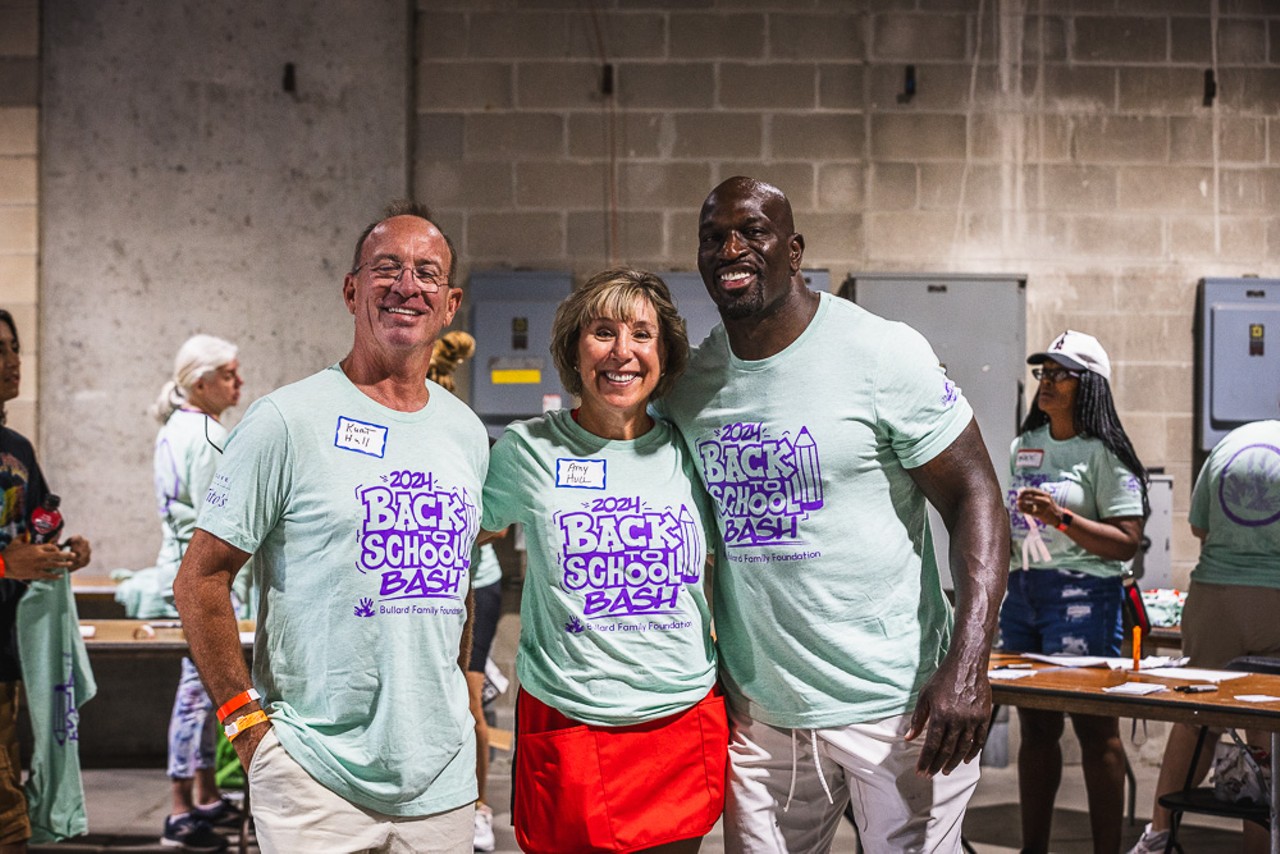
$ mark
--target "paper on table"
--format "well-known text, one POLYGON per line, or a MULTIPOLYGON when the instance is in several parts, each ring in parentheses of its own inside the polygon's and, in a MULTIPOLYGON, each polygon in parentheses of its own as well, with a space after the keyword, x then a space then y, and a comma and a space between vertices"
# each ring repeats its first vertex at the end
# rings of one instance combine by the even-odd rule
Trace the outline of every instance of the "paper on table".
POLYGON ((1015 680, 1034 675, 1036 671, 1027 669, 1019 669, 1015 670, 1003 669, 996 669, 988 672, 989 679, 996 680, 1015 680))
POLYGON ((1136 696, 1142 696, 1158 692, 1170 690, 1167 687, 1159 684, 1134 682, 1127 682, 1119 685, 1108 687, 1101 689, 1106 693, 1136 696))
POLYGON ((1252 703, 1259 703, 1276 702, 1280 701, 1280 697, 1262 694, 1252 694, 1248 695, 1235 695, 1234 700, 1252 703))
MULTIPOLYGON (((1078 668, 1097 667, 1106 667, 1112 670, 1133 670, 1132 658, 1121 657, 1081 656, 1022 653, 1023 658, 1049 663, 1064 667, 1078 668)), ((1140 668, 1144 673, 1149 669, 1178 667, 1187 659, 1164 656, 1148 656, 1141 659, 1140 668)))
POLYGON ((96 634, 96 626, 92 625, 83 625, 79 626, 81 638, 93 638, 96 634))
POLYGON ((1188 668, 1154 668, 1149 670, 1144 668, 1141 672, 1145 675, 1183 680, 1211 682, 1215 683, 1243 677, 1249 674, 1243 672, 1188 668))
POLYGON ((255 638, 255 632, 251 631, 241 632, 239 634, 241 644, 249 644, 254 642, 255 638))
POLYGON ((1124 658, 1111 658, 1096 656, 1055 655, 1028 653, 1022 653, 1022 658, 1049 663, 1059 666, 1076 668, 1085 667, 1097 667, 1106 666, 1115 669, 1115 665, 1125 662, 1124 658))

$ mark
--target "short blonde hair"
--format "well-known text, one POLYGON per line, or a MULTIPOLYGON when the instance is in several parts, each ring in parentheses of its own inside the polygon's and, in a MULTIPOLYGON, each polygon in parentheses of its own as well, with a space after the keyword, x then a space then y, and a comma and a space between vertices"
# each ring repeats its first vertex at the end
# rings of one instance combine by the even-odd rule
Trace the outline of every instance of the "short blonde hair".
POLYGON ((685 323, 678 312, 667 286, 661 278, 651 272, 629 268, 613 268, 597 273, 558 305, 552 329, 551 354, 564 388, 577 396, 583 393, 582 381, 577 369, 577 354, 582 328, 599 317, 628 322, 635 318, 637 304, 642 300, 652 306, 657 317, 663 357, 663 371, 651 399, 657 399, 667 393, 683 373, 688 363, 689 347, 685 323))

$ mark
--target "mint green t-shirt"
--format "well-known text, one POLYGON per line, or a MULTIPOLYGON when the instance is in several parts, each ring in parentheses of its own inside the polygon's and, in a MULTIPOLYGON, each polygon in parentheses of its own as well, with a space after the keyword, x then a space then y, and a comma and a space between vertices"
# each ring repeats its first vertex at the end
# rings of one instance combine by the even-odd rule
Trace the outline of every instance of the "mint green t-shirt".
POLYGON ((472 579, 471 583, 473 588, 487 587, 501 580, 502 570, 494 548, 491 544, 474 547, 472 555, 472 579))
POLYGON ((284 749, 317 781, 355 804, 395 816, 420 816, 456 808, 476 798, 474 727, 464 675, 458 664, 473 541, 477 533, 489 442, 480 421, 462 402, 431 382, 429 404, 417 413, 386 409, 359 391, 336 365, 257 401, 232 433, 197 526, 254 556, 254 582, 260 593, 253 663, 254 679, 284 749))
POLYGON ((1209 531, 1190 577, 1197 582, 1280 588, 1280 420, 1266 420, 1245 425, 1229 433, 1210 453, 1193 489, 1189 519, 1192 526, 1209 531))
POLYGON ((173 412, 157 434, 154 457, 155 496, 162 527, 162 545, 157 560, 157 568, 171 567, 174 574, 196 527, 197 514, 220 462, 220 452, 216 449, 225 447, 228 432, 217 420, 199 411, 180 409, 173 412))
MULTIPOLYGON (((1022 570, 1022 544, 1030 530, 1026 519, 1016 508, 1016 498, 1020 489, 1032 487, 1048 491, 1057 504, 1074 514, 1091 520, 1143 516, 1142 487, 1136 475, 1098 439, 1079 434, 1064 441, 1053 440, 1048 424, 1017 436, 1010 447, 1011 484, 1006 496, 1011 526, 1011 570, 1022 570)), ((1102 558, 1083 549, 1064 533, 1039 524, 1040 535, 1050 554, 1049 561, 1028 560, 1028 569, 1066 569, 1098 577, 1120 577, 1127 562, 1102 558)))
POLYGON ((220 461, 219 449, 225 446, 228 432, 218 421, 200 411, 179 408, 173 412, 157 434, 153 462, 154 487, 162 533, 162 542, 155 566, 135 573, 118 587, 116 597, 125 607, 129 616, 144 619, 179 616, 173 601, 172 586, 183 555, 196 527, 197 514, 220 461))
POLYGON ((782 352, 760 361, 743 361, 732 354, 722 325, 693 354, 688 371, 659 408, 677 424, 693 454, 717 514, 725 548, 717 559, 714 596, 717 634, 727 689, 736 708, 770 725, 797 728, 833 727, 879 719, 911 710, 921 685, 934 673, 950 642, 951 613, 941 587, 928 526, 925 497, 908 473, 948 448, 971 421, 973 412, 922 336, 906 325, 886 320, 823 292, 815 316, 801 336, 782 352))
POLYGON ((565 409, 511 424, 494 447, 484 491, 483 529, 496 531, 516 521, 524 525, 529 558, 522 595, 517 672, 522 688, 574 720, 605 726, 634 724, 683 711, 705 697, 715 680, 716 661, 709 630, 710 619, 703 586, 706 549, 705 500, 688 456, 669 424, 659 421, 645 435, 630 441, 607 440, 582 429, 565 409))

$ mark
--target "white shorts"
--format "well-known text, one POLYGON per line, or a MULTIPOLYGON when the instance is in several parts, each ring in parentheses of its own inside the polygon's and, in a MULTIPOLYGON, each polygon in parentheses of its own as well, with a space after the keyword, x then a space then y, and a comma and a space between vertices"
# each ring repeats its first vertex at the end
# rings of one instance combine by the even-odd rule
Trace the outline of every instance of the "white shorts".
POLYGON ((910 743, 902 738, 909 729, 910 714, 833 729, 793 730, 773 727, 731 711, 730 770, 725 816, 725 850, 731 854, 767 854, 829 851, 847 802, 851 799, 863 848, 870 854, 906 852, 961 852, 962 817, 979 778, 979 761, 959 765, 951 774, 926 778, 917 776, 916 767, 924 736, 910 743))
POLYGON ((457 809, 423 817, 389 816, 351 803, 316 781, 288 755, 273 731, 266 733, 252 759, 248 773, 251 794, 250 803, 261 854, 309 852, 370 852, 438 854, 472 854, 474 833, 474 804, 470 802, 457 809))

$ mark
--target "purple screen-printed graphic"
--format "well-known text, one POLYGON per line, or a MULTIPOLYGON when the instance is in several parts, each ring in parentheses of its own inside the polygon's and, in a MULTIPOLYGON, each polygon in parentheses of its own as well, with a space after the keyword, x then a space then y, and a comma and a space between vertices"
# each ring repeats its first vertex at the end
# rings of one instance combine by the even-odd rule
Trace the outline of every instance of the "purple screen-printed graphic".
POLYGON ((1050 476, 1045 474, 1027 474, 1015 476, 1013 483, 1006 493, 1007 503, 1013 535, 1016 539, 1023 539, 1030 528, 1025 514, 1017 509, 1017 498, 1022 489, 1029 488, 1039 489, 1048 492, 1053 500, 1061 506, 1065 506, 1067 491, 1064 484, 1050 481, 1050 476))
POLYGON ((181 481, 170 443, 167 438, 160 442, 156 456, 164 455, 164 471, 157 470, 155 476, 155 488, 159 513, 163 516, 168 516, 172 504, 177 501, 181 485, 181 481))
POLYGON ((64 745, 69 741, 78 741, 78 726, 79 718, 75 700, 75 676, 71 653, 63 653, 63 667, 67 681, 53 686, 54 699, 53 732, 55 739, 60 746, 64 745))
POLYGON ((760 546, 793 545, 801 543, 799 523, 808 517, 809 512, 823 506, 823 488, 817 444, 805 426, 792 440, 790 431, 785 431, 776 439, 762 423, 735 423, 721 426, 712 438, 698 443, 698 454, 708 491, 717 503, 724 526, 724 540, 727 548, 760 546))
MULTIPOLYGON (((470 549, 478 524, 478 508, 465 489, 448 488, 436 483, 432 474, 412 471, 397 471, 381 477, 382 484, 357 488, 356 493, 363 507, 363 523, 359 532, 360 551, 356 568, 363 573, 375 573, 381 576, 377 596, 381 601, 416 599, 440 599, 461 600, 461 583, 471 567, 470 549)), ((356 616, 370 616, 372 604, 362 601, 356 607, 356 616)), ((383 606, 382 612, 400 612, 383 606)), ((423 607, 424 614, 436 612, 423 607)))
POLYGON ((1243 448, 1234 454, 1223 469, 1219 487, 1220 506, 1229 520, 1247 527, 1261 527, 1280 521, 1280 448, 1265 443, 1256 443, 1243 448))
MULTIPOLYGON (((703 539, 692 514, 685 506, 653 510, 638 497, 604 497, 583 503, 582 509, 555 514, 555 522, 560 532, 562 582, 565 588, 583 594, 583 615, 586 619, 677 613, 678 594, 683 586, 700 582, 705 555, 703 539)), ((568 631, 575 632, 575 626, 565 626, 568 631)))

